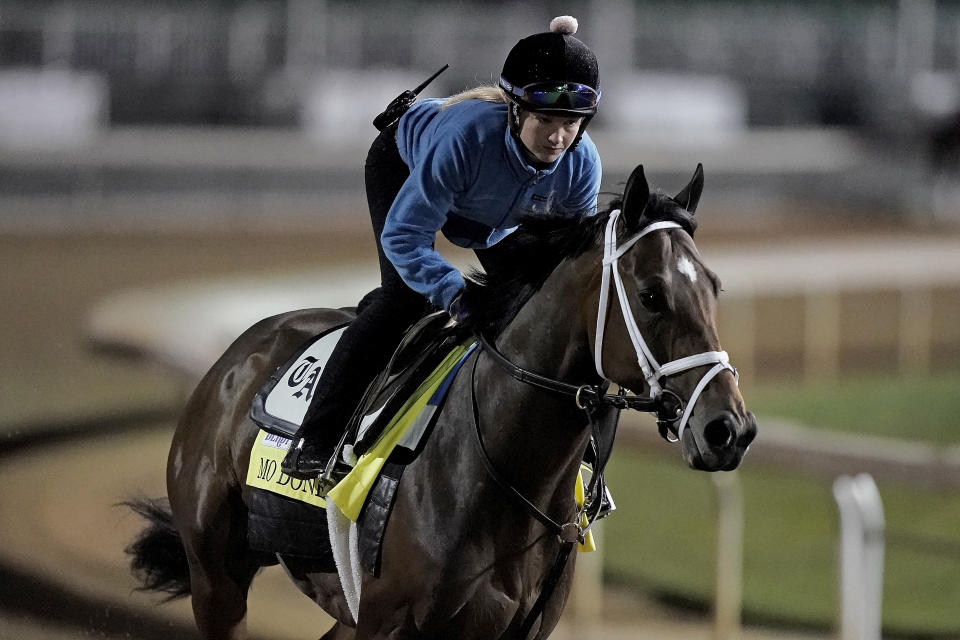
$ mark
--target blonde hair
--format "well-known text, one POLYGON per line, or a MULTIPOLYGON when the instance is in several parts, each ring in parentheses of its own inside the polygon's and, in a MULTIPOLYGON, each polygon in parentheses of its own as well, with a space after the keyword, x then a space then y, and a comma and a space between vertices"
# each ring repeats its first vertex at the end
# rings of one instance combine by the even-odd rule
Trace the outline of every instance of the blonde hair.
POLYGON ((470 99, 478 99, 490 102, 499 103, 507 103, 508 99, 506 94, 500 87, 493 85, 482 85, 467 89, 447 98, 441 105, 441 110, 470 99))

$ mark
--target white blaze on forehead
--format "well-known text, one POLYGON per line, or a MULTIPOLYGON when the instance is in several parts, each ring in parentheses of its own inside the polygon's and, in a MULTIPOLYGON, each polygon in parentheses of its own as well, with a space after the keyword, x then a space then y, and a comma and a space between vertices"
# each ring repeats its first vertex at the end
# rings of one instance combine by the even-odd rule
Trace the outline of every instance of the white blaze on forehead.
POLYGON ((693 263, 686 255, 682 255, 678 260, 677 265, 677 270, 682 274, 687 276, 694 284, 697 280, 697 274, 696 269, 693 263))

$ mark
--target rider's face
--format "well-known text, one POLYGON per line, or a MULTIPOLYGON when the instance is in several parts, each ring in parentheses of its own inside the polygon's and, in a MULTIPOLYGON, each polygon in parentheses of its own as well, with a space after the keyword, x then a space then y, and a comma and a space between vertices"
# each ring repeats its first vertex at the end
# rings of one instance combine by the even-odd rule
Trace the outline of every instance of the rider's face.
POLYGON ((540 162, 551 163, 557 160, 564 151, 570 147, 576 137, 582 122, 583 117, 559 116, 553 116, 541 113, 527 112, 521 112, 520 119, 520 139, 528 152, 540 162))

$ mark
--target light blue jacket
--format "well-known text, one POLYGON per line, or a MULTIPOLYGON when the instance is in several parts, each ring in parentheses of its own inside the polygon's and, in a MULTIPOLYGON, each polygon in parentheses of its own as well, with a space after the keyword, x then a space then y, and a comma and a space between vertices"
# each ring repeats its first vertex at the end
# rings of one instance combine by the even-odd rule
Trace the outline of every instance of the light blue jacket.
POLYGON ((601 164, 595 145, 585 133, 575 151, 565 153, 548 167, 538 170, 528 164, 517 141, 507 127, 507 105, 479 100, 468 100, 440 110, 443 99, 428 99, 418 102, 400 119, 396 139, 400 155, 411 171, 389 211, 381 238, 384 252, 406 284, 445 310, 464 285, 463 276, 432 247, 439 230, 455 245, 471 248, 487 248, 516 230, 521 215, 580 216, 595 214, 601 178, 601 164))

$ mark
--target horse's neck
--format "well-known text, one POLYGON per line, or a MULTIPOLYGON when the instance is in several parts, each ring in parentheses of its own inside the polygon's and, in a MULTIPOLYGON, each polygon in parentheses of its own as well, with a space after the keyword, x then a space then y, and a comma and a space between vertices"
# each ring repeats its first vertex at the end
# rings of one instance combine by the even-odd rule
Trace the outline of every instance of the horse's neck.
MULTIPOLYGON (((594 290, 589 281, 595 269, 599 279, 599 257, 592 260, 574 260, 561 264, 497 339, 499 350, 515 364, 536 373, 572 384, 594 383, 598 381, 594 367, 584 319, 586 312, 585 291, 594 290)), ((585 413, 576 408, 574 397, 558 394, 516 381, 493 363, 484 370, 500 410, 501 421, 507 407, 508 423, 517 427, 493 430, 494 448, 500 449, 500 455, 524 462, 520 466, 526 474, 524 484, 539 476, 556 481, 568 471, 575 473, 589 436, 585 413)))
POLYGON ((559 380, 578 384, 595 381, 596 375, 584 320, 586 313, 585 292, 592 289, 591 278, 600 276, 599 258, 587 256, 562 263, 523 307, 497 340, 500 350, 515 363, 523 367, 559 380))

